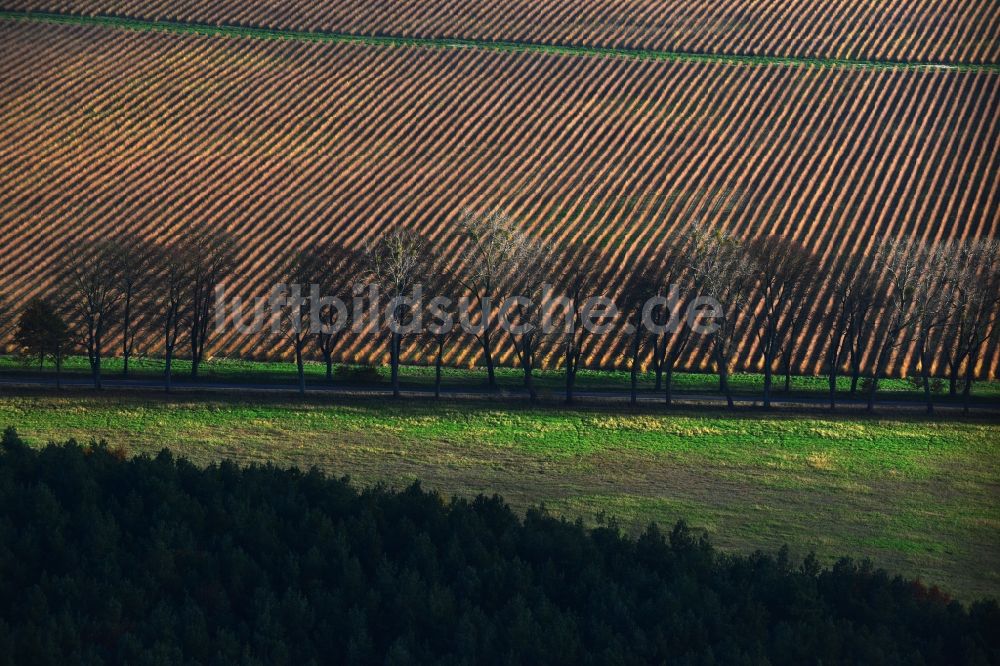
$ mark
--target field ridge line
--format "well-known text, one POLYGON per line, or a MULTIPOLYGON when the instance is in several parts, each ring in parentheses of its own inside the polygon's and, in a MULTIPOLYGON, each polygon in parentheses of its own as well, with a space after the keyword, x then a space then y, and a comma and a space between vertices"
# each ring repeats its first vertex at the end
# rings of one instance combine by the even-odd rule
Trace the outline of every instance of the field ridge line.
POLYGON ((292 40, 358 44, 374 46, 414 47, 450 49, 467 48, 511 52, 545 53, 553 55, 620 58, 624 59, 719 63, 731 65, 821 67, 831 68, 972 71, 1000 72, 1000 63, 946 63, 888 60, 870 60, 843 58, 811 58, 799 56, 769 56, 738 54, 724 54, 590 46, 551 45, 542 43, 455 38, 436 38, 309 31, 163 20, 140 19, 110 15, 89 16, 59 13, 0 10, 0 20, 42 23, 85 25, 128 30, 166 32, 266 40, 292 40))

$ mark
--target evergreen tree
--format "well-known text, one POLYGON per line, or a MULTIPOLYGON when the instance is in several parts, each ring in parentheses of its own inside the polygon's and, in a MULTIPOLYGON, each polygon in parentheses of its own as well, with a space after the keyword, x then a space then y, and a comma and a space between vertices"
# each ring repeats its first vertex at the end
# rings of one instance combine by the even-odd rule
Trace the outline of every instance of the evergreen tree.
POLYGON ((49 301, 36 297, 29 301, 20 315, 14 336, 15 342, 27 355, 38 358, 39 368, 43 367, 44 359, 48 356, 54 360, 56 368, 56 386, 61 389, 61 374, 62 360, 70 345, 71 338, 68 324, 49 301))

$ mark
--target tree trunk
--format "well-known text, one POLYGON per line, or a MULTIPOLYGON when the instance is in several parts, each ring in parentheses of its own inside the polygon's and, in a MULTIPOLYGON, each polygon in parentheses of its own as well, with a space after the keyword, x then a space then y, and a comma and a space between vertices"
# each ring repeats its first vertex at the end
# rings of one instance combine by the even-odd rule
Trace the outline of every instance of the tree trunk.
POLYGON ((734 404, 728 380, 728 365, 718 353, 716 356, 716 362, 718 370, 720 385, 720 390, 725 395, 727 402, 727 409, 732 410, 734 409, 734 404))
POLYGON ((728 381, 728 369, 724 363, 720 368, 720 373, 722 389, 726 397, 727 403, 727 408, 731 410, 734 409, 734 403, 728 381))
POLYGON ((57 391, 62 389, 61 377, 62 354, 61 350, 57 350, 55 359, 56 371, 56 387, 57 391))
POLYGON ((871 413, 874 412, 876 392, 878 385, 880 372, 876 370, 871 378, 871 382, 868 393, 867 402, 867 412, 871 413))
POLYGON ((841 333, 839 339, 836 335, 827 351, 828 378, 830 410, 835 412, 836 406, 837 381, 839 369, 839 362, 841 358, 843 349, 843 337, 841 333))
POLYGON ((101 366, 100 343, 95 341, 94 347, 94 351, 92 355, 91 362, 93 381, 95 390, 103 390, 101 371, 101 366))
POLYGON ((125 301, 123 315, 123 327, 122 350, 123 364, 122 377, 127 379, 129 375, 129 363, 131 352, 130 336, 131 324, 131 295, 125 301))
POLYGON ((637 404, 637 386, 638 372, 637 365, 634 361, 631 371, 630 401, 633 406, 637 404))
POLYGON ((784 391, 785 395, 790 394, 791 374, 790 366, 786 362, 786 366, 784 382, 784 391))
POLYGON ((440 399, 442 374, 443 356, 443 342, 439 340, 435 362, 435 399, 440 399))
POLYGON ((764 409, 770 409, 771 405, 772 371, 770 359, 765 358, 764 369, 764 380, 763 403, 764 409))
POLYGON ((665 404, 667 408, 672 407, 672 379, 674 364, 674 359, 669 359, 664 370, 664 376, 665 388, 664 392, 665 398, 665 404))
POLYGON ((974 360, 970 354, 967 361, 965 383, 963 390, 963 413, 967 415, 970 411, 971 391, 974 377, 973 375, 974 360))
POLYGON ((861 372, 861 352, 852 341, 850 351, 851 381, 850 394, 852 398, 856 396, 858 388, 861 372))
POLYGON ((496 382, 494 365, 492 356, 490 353, 487 357, 488 385, 489 389, 493 390, 497 390, 497 382, 496 382))
POLYGON ((835 412, 836 406, 837 373, 836 364, 832 362, 828 378, 829 384, 829 390, 830 410, 835 412))
POLYGON ((573 358, 575 353, 567 354, 566 363, 566 388, 565 401, 568 405, 573 403, 574 397, 574 390, 576 374, 576 360, 573 358))
POLYGON ((298 390, 300 395, 305 395, 305 386, 304 367, 302 351, 302 341, 297 341, 296 346, 295 353, 298 378, 298 390))
MULTIPOLYGON (((191 370, 190 375, 192 380, 197 380, 204 348, 204 340, 201 333, 202 305, 197 294, 195 293, 193 307, 193 317, 190 324, 191 370)), ((207 317, 207 307, 203 315, 207 317)))
POLYGON ((928 341, 926 337, 922 336, 920 343, 920 352, 921 376, 926 406, 926 413, 931 416, 934 412, 934 409, 931 392, 930 381, 930 362, 929 355, 927 351, 928 341))
POLYGON ((663 355, 660 354, 660 339, 662 335, 653 338, 653 371, 656 375, 656 384, 653 388, 654 391, 658 392, 663 389, 663 355))
POLYGON ((532 403, 537 402, 537 393, 533 383, 533 375, 530 367, 525 367, 525 385, 528 390, 529 398, 532 403))
POLYGON ((637 405, 637 392, 639 365, 639 356, 641 348, 642 340, 641 330, 639 325, 633 325, 634 329, 632 341, 631 358, 630 385, 630 404, 634 406, 637 405))
POLYGON ((533 354, 532 343, 528 337, 522 344, 522 353, 521 355, 524 378, 524 385, 529 394, 529 398, 532 403, 536 402, 537 398, 537 394, 533 382, 533 354))
POLYGON ((927 333, 921 328, 921 333, 918 342, 918 352, 920 363, 920 375, 926 407, 926 414, 932 415, 934 412, 930 386, 930 368, 931 364, 928 351, 929 338, 927 333))
POLYGON ((201 361, 200 347, 198 341, 199 338, 196 325, 191 328, 191 352, 191 367, 190 376, 192 380, 197 379, 201 361))
POLYGON ((874 365, 868 395, 867 412, 871 413, 874 412, 876 395, 879 383, 889 359, 891 342, 897 338, 899 334, 899 330, 890 330, 881 346, 880 346, 874 360, 874 365))
POLYGON ((399 386, 399 362, 400 334, 396 333, 391 333, 391 347, 390 351, 391 367, 391 379, 394 398, 399 398, 401 394, 399 386))
POLYGON ((172 368, 173 348, 169 345, 165 351, 165 360, 164 381, 165 393, 171 393, 172 373, 172 368))
POLYGON ((488 385, 489 389, 494 390, 497 388, 491 339, 488 327, 484 323, 483 334, 481 340, 488 373, 488 385))
POLYGON ((333 353, 339 341, 339 333, 331 334, 320 333, 318 337, 318 345, 320 349, 325 366, 325 381, 329 384, 333 383, 334 375, 334 366, 333 353))

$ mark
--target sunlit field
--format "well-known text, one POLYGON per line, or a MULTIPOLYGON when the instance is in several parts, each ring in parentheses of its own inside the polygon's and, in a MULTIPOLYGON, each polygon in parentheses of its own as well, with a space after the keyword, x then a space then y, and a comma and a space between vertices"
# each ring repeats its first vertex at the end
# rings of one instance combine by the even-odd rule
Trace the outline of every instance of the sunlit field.
POLYGON ((640 411, 611 414, 599 411, 489 406, 486 402, 452 406, 419 401, 362 400, 333 405, 317 401, 176 398, 109 392, 104 395, 26 395, 0 398, 0 426, 13 425, 33 446, 69 438, 102 439, 130 455, 154 453, 166 446, 202 465, 223 459, 307 468, 315 466, 335 475, 349 475, 360 484, 384 483, 401 486, 416 480, 447 495, 501 494, 517 509, 543 504, 550 512, 596 524, 614 520, 633 533, 652 520, 669 526, 680 517, 705 530, 721 548, 737 551, 776 550, 786 543, 799 558, 814 550, 826 564, 838 556, 871 557, 879 566, 938 585, 961 600, 1000 594, 1000 475, 995 462, 1000 451, 1000 426, 987 422, 836 418, 809 416, 640 411))

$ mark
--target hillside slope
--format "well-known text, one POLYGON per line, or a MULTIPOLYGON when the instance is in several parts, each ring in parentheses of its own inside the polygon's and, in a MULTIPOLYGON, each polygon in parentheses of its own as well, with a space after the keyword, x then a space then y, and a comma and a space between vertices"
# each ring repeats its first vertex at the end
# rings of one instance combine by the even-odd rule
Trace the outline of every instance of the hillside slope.
MULTIPOLYGON (((993 71, 907 70, 657 61, 485 50, 220 37, 3 20, 0 107, 0 224, 0 282, 19 299, 39 290, 74 251, 74 241, 126 226, 149 238, 165 238, 186 225, 223 224, 238 234, 245 248, 233 290, 246 296, 266 294, 284 251, 323 239, 356 244, 401 221, 440 240, 462 207, 505 206, 514 217, 551 242, 574 239, 606 251, 609 290, 622 283, 638 257, 657 252, 666 233, 701 218, 740 234, 785 233, 799 240, 830 261, 844 251, 866 249, 875 237, 908 234, 928 238, 996 236, 1000 229, 1000 74, 993 71)), ((588 362, 611 366, 623 355, 625 340, 607 337, 588 362)), ((810 343, 799 350, 798 369, 809 373, 822 367, 822 347, 810 343)), ((260 340, 218 339, 217 353, 262 352, 260 340)), ((365 340, 350 339, 346 357, 362 359, 370 351, 365 340)), ((452 351, 451 362, 465 365, 476 359, 471 344, 452 351)), ((994 349, 986 368, 997 367, 994 349)), ((821 339, 808 329, 803 340, 821 339)), ((751 358, 752 339, 742 353, 751 358)))
POLYGON ((359 0, 251 0, 183 0, 2 0, 3 9, 96 15, 358 34, 456 38, 715 53, 955 63, 1000 63, 1000 15, 993 2, 914 0, 870 2, 864 0, 798 1, 792 0, 628 0, 409 0, 386 2, 359 0))

